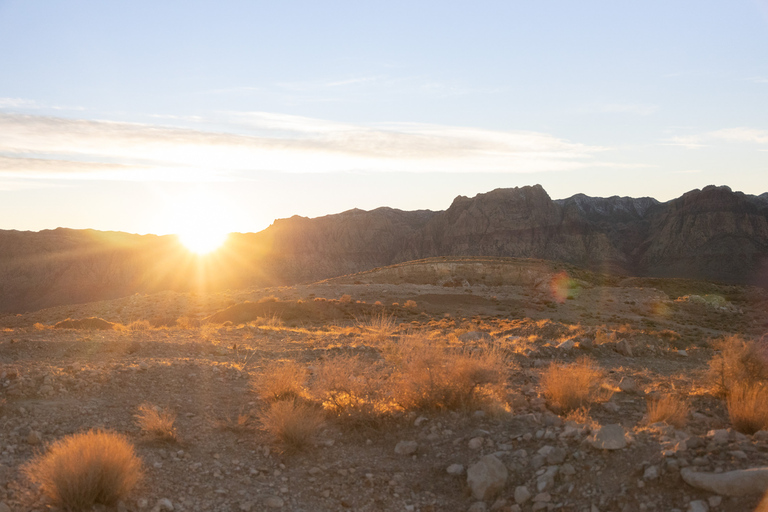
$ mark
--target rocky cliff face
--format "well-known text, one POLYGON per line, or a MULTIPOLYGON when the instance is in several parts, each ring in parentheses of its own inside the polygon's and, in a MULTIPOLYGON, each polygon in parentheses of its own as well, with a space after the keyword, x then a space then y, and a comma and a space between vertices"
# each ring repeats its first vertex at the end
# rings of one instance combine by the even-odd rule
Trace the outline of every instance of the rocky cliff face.
POLYGON ((279 220, 261 233, 233 234, 224 250, 208 258, 193 258, 174 238, 60 229, 35 233, 0 230, 0 312, 21 312, 55 305, 98 300, 167 289, 180 291, 207 290, 311 281, 432 256, 498 256, 527 257, 562 261, 593 269, 645 276, 702 278, 768 287, 768 193, 753 196, 731 191, 728 187, 705 187, 663 204, 651 198, 593 198, 580 194, 554 202, 541 186, 496 190, 470 198, 458 196, 447 210, 406 212, 389 208, 367 211, 355 210, 313 219, 298 217, 279 220))

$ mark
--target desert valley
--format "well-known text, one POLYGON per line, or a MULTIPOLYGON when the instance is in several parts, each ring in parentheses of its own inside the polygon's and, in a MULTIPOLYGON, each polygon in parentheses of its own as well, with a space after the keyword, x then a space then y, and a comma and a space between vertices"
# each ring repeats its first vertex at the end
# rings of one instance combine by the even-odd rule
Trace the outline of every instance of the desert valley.
POLYGON ((0 511, 66 509, 132 511, 579 511, 739 512, 756 510, 768 483, 768 193, 753 197, 720 186, 695 190, 664 204, 652 199, 573 197, 555 202, 540 186, 497 190, 472 198, 458 197, 446 211, 355 210, 320 218, 287 218, 256 234, 233 234, 222 248, 206 256, 191 255, 174 238, 62 229, 37 232, 0 231, 0 423, 0 511), (57 467, 45 454, 69 454, 62 441, 89 431, 114 434, 132 450, 110 488, 114 493, 93 498, 50 491, 87 480, 45 480, 44 475, 76 474, 84 455, 57 467))

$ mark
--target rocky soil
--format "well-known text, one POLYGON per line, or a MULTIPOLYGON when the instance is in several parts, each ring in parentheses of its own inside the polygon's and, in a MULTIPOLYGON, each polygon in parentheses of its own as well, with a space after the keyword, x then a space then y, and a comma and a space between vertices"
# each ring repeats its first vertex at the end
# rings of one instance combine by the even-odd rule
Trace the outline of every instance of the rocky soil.
POLYGON ((0 395, 5 400, 0 415, 0 510, 44 511, 51 505, 19 470, 49 443, 68 434, 100 427, 124 434, 135 444, 147 477, 115 511, 450 511, 461 510, 538 511, 752 511, 762 496, 755 490, 736 496, 733 483, 710 491, 689 484, 692 472, 727 476, 730 471, 768 467, 768 431, 746 436, 732 429, 723 402, 713 394, 704 372, 714 353, 710 341, 727 333, 759 338, 768 328, 768 297, 762 290, 729 288, 729 296, 686 294, 686 282, 616 282, 605 286, 583 285, 577 293, 558 295, 557 288, 534 283, 500 286, 472 285, 460 276, 452 286, 378 282, 371 276, 296 287, 234 291, 218 294, 153 294, 51 309, 0 318, 0 395), (508 412, 466 411, 404 413, 382 424, 354 428, 328 421, 311 447, 295 453, 285 451, 263 429, 259 419, 265 405, 252 390, 253 378, 271 361, 290 358, 308 367, 341 353, 376 359, 379 350, 366 329, 365 319, 379 310, 396 316, 392 339, 419 329, 470 348, 494 346, 506 354, 510 363, 507 387, 508 412), (583 356, 592 357, 607 373, 603 396, 583 418, 564 415, 544 398, 539 377, 551 362, 572 362, 583 356), (648 400, 664 393, 685 393, 692 410, 683 428, 645 421, 648 400), (176 412, 177 442, 161 442, 140 431, 134 416, 144 402, 176 412), (126 325, 141 319, 157 325, 110 330, 53 329, 63 319, 92 317, 126 325), (204 323, 204 319, 247 300, 263 305, 252 322, 204 323))

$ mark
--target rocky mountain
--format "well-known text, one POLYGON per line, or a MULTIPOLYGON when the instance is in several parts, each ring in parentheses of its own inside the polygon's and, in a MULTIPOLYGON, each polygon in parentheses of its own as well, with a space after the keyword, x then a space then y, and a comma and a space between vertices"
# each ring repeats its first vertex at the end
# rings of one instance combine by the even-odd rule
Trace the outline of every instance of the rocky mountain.
POLYGON ((581 194, 553 201, 541 186, 499 189, 470 198, 459 195, 446 211, 402 211, 385 207, 370 211, 354 210, 312 219, 296 216, 278 221, 259 233, 233 234, 225 247, 208 257, 192 256, 174 237, 62 229, 34 232, 0 231, 0 312, 21 312, 57 305, 91 301, 162 290, 194 291, 296 283, 317 280, 410 260, 438 256, 498 256, 527 257, 561 261, 592 269, 641 276, 698 278, 768 287, 768 192, 755 197, 723 187, 708 186, 662 204, 652 198, 609 197, 600 199, 581 194))

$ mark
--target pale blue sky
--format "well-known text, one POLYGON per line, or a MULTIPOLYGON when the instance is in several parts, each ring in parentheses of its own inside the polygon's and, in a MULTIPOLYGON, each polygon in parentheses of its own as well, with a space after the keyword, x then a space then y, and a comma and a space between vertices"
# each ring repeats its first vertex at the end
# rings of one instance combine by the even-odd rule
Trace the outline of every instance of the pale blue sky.
POLYGON ((581 192, 592 196, 649 195, 664 201, 712 183, 755 194, 768 191, 768 1, 503 1, 470 2, 428 1, 272 2, 250 1, 0 1, 0 228, 40 230, 59 226, 137 232, 175 233, 186 221, 211 222, 234 231, 258 231, 277 218, 293 215, 317 216, 355 208, 445 209, 458 194, 470 196, 500 187, 542 184, 554 199, 581 192))

